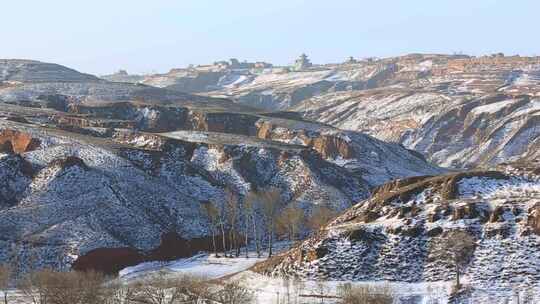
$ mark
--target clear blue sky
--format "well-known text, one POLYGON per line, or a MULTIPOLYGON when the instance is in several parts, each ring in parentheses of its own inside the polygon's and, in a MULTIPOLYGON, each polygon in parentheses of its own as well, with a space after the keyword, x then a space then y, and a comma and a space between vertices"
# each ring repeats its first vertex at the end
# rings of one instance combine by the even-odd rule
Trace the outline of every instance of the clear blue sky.
POLYGON ((301 52, 306 52, 316 63, 339 62, 350 56, 360 57, 375 56, 381 57, 416 52, 450 53, 459 51, 474 55, 497 52, 527 55, 540 54, 539 24, 540 0, 308 0, 130 0, 95 0, 89 1, 67 0, 8 0, 0 5, 0 58, 26 58, 59 63, 90 73, 100 74, 112 72, 120 68, 133 72, 166 71, 172 67, 179 67, 235 57, 241 60, 262 60, 280 64, 291 63, 301 52))

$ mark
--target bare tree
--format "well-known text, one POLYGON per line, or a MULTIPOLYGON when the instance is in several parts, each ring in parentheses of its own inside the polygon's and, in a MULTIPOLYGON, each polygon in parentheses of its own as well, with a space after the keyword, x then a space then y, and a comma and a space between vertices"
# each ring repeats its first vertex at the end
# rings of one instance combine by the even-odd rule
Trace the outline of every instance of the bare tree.
POLYGON ((106 298, 103 304, 131 304, 134 297, 136 291, 133 287, 128 285, 124 285, 120 283, 112 283, 107 286, 106 293, 106 298))
POLYGON ((212 235, 212 242, 214 254, 217 258, 218 256, 216 242, 216 229, 219 224, 219 210, 212 202, 208 201, 207 202, 203 202, 201 206, 205 215, 207 219, 210 224, 210 228, 212 235))
POLYGON ((9 266, 5 265, 0 265, 0 291, 2 291, 4 295, 4 304, 8 304, 8 290, 11 274, 11 269, 9 266))
POLYGON ((227 219, 227 223, 229 227, 229 238, 231 254, 234 250, 237 258, 240 254, 240 249, 237 243, 236 236, 237 238, 237 224, 239 211, 238 210, 238 196, 232 189, 228 188, 225 192, 226 198, 226 202, 227 210, 226 215, 227 219))
POLYGON ((312 211, 309 217, 307 222, 307 226, 313 231, 315 231, 319 229, 326 224, 337 215, 337 212, 330 208, 326 206, 316 206, 312 211))
POLYGON ((226 204, 221 204, 221 208, 219 210, 218 225, 221 232, 222 242, 223 253, 224 257, 227 257, 227 253, 226 234, 225 226, 226 222, 226 204))
POLYGON ((137 283, 133 288, 135 291, 129 300, 133 303, 144 304, 165 304, 188 303, 201 303, 212 297, 211 292, 208 284, 201 279, 188 276, 184 276, 176 279, 166 279, 162 273, 159 278, 148 281, 137 283))
MULTIPOLYGON (((258 234, 258 230, 256 218, 256 207, 259 203, 259 194, 255 191, 250 191, 246 196, 244 202, 244 208, 248 218, 251 220, 253 232, 253 236, 255 244, 258 259, 261 257, 261 253, 258 234)), ((246 223, 246 228, 250 225, 246 223)))
POLYGON ((223 289, 218 292, 216 296, 216 300, 218 303, 229 304, 249 304, 254 302, 254 294, 248 289, 243 287, 237 282, 226 283, 223 287, 223 289))
POLYGON ((250 224, 249 226, 250 218, 250 212, 246 207, 244 202, 244 211, 242 212, 244 220, 244 236, 245 254, 245 258, 249 258, 249 236, 250 224))
POLYGON ((444 234, 439 239, 433 239, 430 246, 430 253, 433 258, 443 260, 450 259, 450 261, 453 265, 456 278, 455 286, 458 291, 461 288, 460 279, 461 270, 468 262, 474 251, 476 244, 474 237, 466 231, 460 230, 453 230, 444 234))
POLYGON ((291 246, 301 228, 302 223, 304 219, 304 211, 297 206, 293 205, 290 205, 282 211, 276 222, 276 227, 279 234, 286 235, 291 243, 291 246))
POLYGON ((104 302, 107 297, 104 286, 105 278, 102 274, 90 271, 90 272, 49 272, 47 287, 49 296, 49 302, 53 304, 100 304, 104 302))
POLYGON ((107 291, 104 286, 105 278, 102 274, 95 272, 57 272, 49 270, 39 270, 28 274, 20 283, 19 288, 26 297, 34 304, 98 304, 105 303, 107 298, 107 291))
POLYGON ((161 278, 150 281, 140 282, 134 285, 136 292, 131 296, 130 301, 134 303, 143 304, 173 304, 177 302, 181 297, 181 291, 176 284, 176 282, 162 278, 161 278))
POLYGON ((275 230, 275 224, 277 216, 277 213, 281 205, 281 194, 278 188, 272 187, 264 191, 260 192, 259 197, 263 213, 265 217, 265 222, 267 227, 268 247, 269 252, 268 257, 271 257, 273 253, 273 238, 275 230))
POLYGON ((211 298, 212 294, 211 286, 207 282, 205 279, 196 277, 188 276, 184 276, 178 280, 178 286, 180 286, 182 292, 184 297, 184 303, 194 303, 192 304, 206 303, 211 298))

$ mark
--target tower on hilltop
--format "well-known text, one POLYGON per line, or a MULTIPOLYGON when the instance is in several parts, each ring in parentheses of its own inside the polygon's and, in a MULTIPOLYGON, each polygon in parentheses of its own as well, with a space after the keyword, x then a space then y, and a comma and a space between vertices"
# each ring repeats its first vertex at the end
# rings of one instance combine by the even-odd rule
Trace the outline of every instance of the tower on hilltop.
POLYGON ((299 71, 304 70, 313 66, 311 62, 306 54, 302 53, 298 59, 296 59, 294 66, 294 70, 297 71, 299 71))

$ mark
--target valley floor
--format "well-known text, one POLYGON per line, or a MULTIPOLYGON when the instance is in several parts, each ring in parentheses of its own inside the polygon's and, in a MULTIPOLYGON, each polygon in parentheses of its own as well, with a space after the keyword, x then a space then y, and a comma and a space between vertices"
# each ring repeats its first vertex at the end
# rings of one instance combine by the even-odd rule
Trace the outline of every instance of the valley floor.
MULTIPOLYGON (((310 304, 317 303, 334 304, 339 303, 339 291, 346 283, 354 287, 383 288, 389 288, 396 297, 397 303, 424 304, 447 304, 453 282, 437 282, 415 283, 377 281, 367 282, 293 280, 276 277, 269 277, 254 272, 249 269, 258 262, 265 260, 267 255, 265 251, 262 258, 256 258, 255 251, 250 251, 247 259, 243 256, 236 258, 213 257, 213 254, 201 253, 193 257, 169 262, 150 262, 123 269, 120 273, 120 280, 127 283, 163 275, 172 278, 187 275, 197 276, 218 282, 236 281, 255 294, 257 304, 310 304)), ((461 302, 465 304, 474 303, 505 303, 510 304, 519 303, 518 292, 523 300, 525 292, 527 292, 533 296, 533 303, 540 303, 540 288, 534 291, 516 291, 511 289, 494 286, 490 290, 474 289, 471 300, 461 302)), ((277 252, 287 249, 289 244, 279 243, 277 252)))

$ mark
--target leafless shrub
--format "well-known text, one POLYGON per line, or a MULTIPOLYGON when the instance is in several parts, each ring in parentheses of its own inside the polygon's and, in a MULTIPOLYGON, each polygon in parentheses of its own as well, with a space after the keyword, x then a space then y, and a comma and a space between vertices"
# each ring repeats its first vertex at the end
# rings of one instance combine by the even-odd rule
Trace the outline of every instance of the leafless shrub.
POLYGON ((118 283, 115 283, 107 285, 106 292, 105 291, 106 297, 104 304, 129 304, 133 303, 131 299, 133 298, 135 293, 135 289, 131 286, 118 283))
POLYGON ((174 279, 167 279, 162 276, 159 278, 135 284, 132 288, 133 292, 129 297, 129 303, 148 304, 165 304, 188 303, 199 303, 204 300, 207 300, 210 296, 210 288, 204 280, 188 276, 174 279))
POLYGON ((95 272, 57 272, 49 270, 42 270, 30 273, 19 283, 19 288, 26 297, 34 304, 103 304, 107 298, 107 291, 104 287, 105 278, 102 274, 95 272))
POLYGON ((45 269, 28 273, 19 283, 18 287, 27 299, 33 304, 47 304, 51 303, 50 298, 51 292, 51 286, 53 271, 45 269))
POLYGON ((157 278, 130 284, 122 284, 118 282, 109 282, 106 277, 99 273, 93 272, 57 272, 50 270, 40 270, 28 274, 19 283, 18 287, 27 299, 25 303, 40 304, 167 304, 188 303, 199 304, 210 299, 212 295, 210 285, 203 279, 187 276, 168 280, 162 272, 157 278))
POLYGON ((354 286, 354 287, 350 284, 343 284, 338 287, 338 292, 342 299, 341 300, 340 304, 392 304, 395 300, 395 296, 391 288, 387 285, 377 286, 379 285, 368 285, 354 286))
POLYGON ((180 294, 176 288, 177 287, 172 281, 159 279, 161 280, 154 280, 150 282, 141 282, 133 286, 136 291, 129 300, 134 303, 149 304, 172 304, 180 299, 180 294))
POLYGON ((51 304, 101 304, 106 297, 105 290, 102 285, 105 281, 105 277, 101 274, 96 272, 52 272, 48 279, 49 299, 51 304))
POLYGON ((254 296, 253 292, 248 289, 243 287, 237 282, 231 282, 225 284, 221 290, 215 295, 215 299, 218 303, 227 304, 247 304, 254 303, 254 296))

